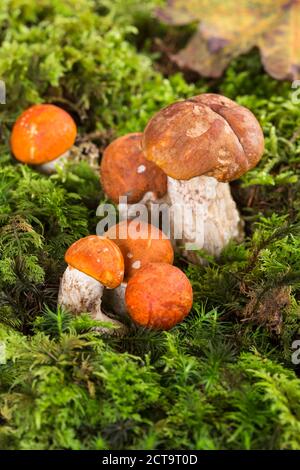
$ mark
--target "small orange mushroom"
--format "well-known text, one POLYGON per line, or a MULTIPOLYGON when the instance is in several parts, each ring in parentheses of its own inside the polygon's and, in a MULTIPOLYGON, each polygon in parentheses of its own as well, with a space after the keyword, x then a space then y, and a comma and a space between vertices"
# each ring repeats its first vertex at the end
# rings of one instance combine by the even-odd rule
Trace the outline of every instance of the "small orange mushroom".
POLYGON ((139 325, 150 328, 168 330, 184 319, 191 310, 193 301, 193 293, 191 284, 185 274, 178 268, 166 263, 150 263, 141 269, 129 280, 125 295, 125 300, 128 312, 132 319, 139 325))
POLYGON ((169 264, 173 264, 174 258, 174 253, 172 245, 170 241, 163 232, 153 225, 139 221, 133 220, 131 221, 123 221, 109 229, 104 236, 112 240, 120 249, 124 257, 125 269, 125 280, 129 279, 141 268, 147 264, 153 262, 164 262, 169 264))
POLYGON ((122 326, 120 323, 107 317, 101 310, 101 305, 104 288, 114 289, 122 283, 124 275, 124 262, 122 254, 117 245, 112 241, 106 238, 101 237, 93 235, 81 239, 72 244, 65 254, 65 260, 69 264, 61 280, 59 295, 59 304, 75 314, 86 312, 90 312, 91 316, 98 320, 114 322, 118 327, 122 326))
POLYGON ((127 313, 125 302, 125 292, 127 285, 127 281, 140 269, 149 263, 154 262, 160 262, 172 264, 174 260, 174 253, 172 245, 169 239, 157 228, 150 224, 136 220, 130 221, 123 221, 109 229, 103 236, 111 239, 120 249, 124 258, 125 270, 124 281, 117 289, 111 290, 104 290, 103 303, 117 313, 124 315, 127 313))
POLYGON ((121 252, 117 245, 109 239, 95 235, 91 235, 74 242, 65 254, 65 261, 71 266, 92 277, 97 280, 106 287, 113 289, 119 286, 123 280, 124 274, 124 260, 121 252))
POLYGON ((51 104, 38 104, 31 107, 22 113, 17 120, 14 125, 11 136, 11 149, 16 159, 23 163, 34 165, 45 165, 45 170, 47 170, 46 165, 62 156, 71 149, 75 141, 77 133, 77 127, 72 117, 65 111, 59 107, 51 104))
POLYGON ((152 193, 148 196, 155 200, 161 198, 167 191, 167 177, 164 172, 153 163, 147 160, 144 155, 141 147, 142 137, 143 133, 131 133, 116 139, 105 149, 101 163, 101 180, 104 191, 109 198, 117 204, 120 198, 126 196, 128 204, 133 204, 142 200, 146 193, 152 193))

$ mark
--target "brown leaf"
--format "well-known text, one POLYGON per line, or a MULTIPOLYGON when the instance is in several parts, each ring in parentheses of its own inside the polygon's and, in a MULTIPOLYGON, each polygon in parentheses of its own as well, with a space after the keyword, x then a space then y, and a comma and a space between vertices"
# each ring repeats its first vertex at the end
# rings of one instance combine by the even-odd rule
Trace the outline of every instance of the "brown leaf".
POLYGON ((163 21, 172 25, 183 25, 195 22, 199 23, 197 31, 185 48, 171 58, 181 67, 195 71, 204 76, 219 77, 232 59, 256 47, 260 49, 263 64, 267 72, 276 79, 287 79, 292 80, 300 78, 300 0, 174 0, 168 0, 166 8, 157 10, 157 16, 163 21))

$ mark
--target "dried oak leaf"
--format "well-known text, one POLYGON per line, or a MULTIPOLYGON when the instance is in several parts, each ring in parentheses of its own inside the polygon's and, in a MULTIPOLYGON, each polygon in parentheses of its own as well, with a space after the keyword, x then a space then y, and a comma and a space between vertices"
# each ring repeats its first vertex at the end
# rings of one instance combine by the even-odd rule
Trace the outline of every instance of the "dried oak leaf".
POLYGON ((198 29, 184 49, 171 57, 181 68, 193 70, 204 76, 213 77, 220 77, 232 59, 250 50, 254 47, 259 47, 263 64, 267 72, 274 78, 293 80, 300 78, 300 0, 174 0, 167 0, 167 7, 156 10, 158 18, 164 22, 173 25, 184 25, 194 22, 199 22, 198 29))

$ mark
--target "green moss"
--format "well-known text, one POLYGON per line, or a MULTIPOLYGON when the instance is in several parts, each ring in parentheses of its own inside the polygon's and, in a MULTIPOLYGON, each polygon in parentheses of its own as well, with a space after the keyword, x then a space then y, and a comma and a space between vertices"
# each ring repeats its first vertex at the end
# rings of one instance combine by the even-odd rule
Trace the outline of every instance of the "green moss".
POLYGON ((98 0, 62 1, 2 0, 0 8, 0 76, 7 84, 7 104, 1 107, 0 190, 0 340, 6 346, 6 364, 0 365, 0 447, 7 449, 121 449, 129 448, 184 449, 300 449, 300 383, 297 367, 291 363, 292 343, 299 335, 300 248, 299 243, 299 145, 300 107, 291 101, 291 84, 277 82, 264 74, 255 51, 231 64, 222 80, 187 83, 180 73, 165 78, 156 68, 156 56, 149 54, 152 31, 162 31, 150 14, 158 1, 132 2, 98 0), (218 261, 207 256, 207 266, 199 267, 177 263, 185 270, 194 287, 194 309, 186 321, 168 333, 131 329, 125 339, 100 338, 92 329, 98 324, 86 315, 74 318, 56 306, 59 278, 65 266, 63 256, 66 249, 73 241, 96 230, 95 209, 103 197, 97 176, 83 163, 70 167, 68 171, 49 178, 12 161, 9 150, 9 133, 16 116, 31 103, 49 101, 59 104, 72 113, 78 124, 80 134, 98 131, 101 147, 115 135, 142 130, 152 113, 171 102, 206 90, 223 93, 252 109, 262 124, 266 138, 266 151, 260 165, 231 187, 246 225, 246 239, 239 245, 229 244, 218 261))
MULTIPOLYGON (((299 448, 300 384, 294 373, 275 361, 276 351, 264 348, 262 339, 253 334, 251 351, 241 352, 239 343, 240 327, 229 322, 220 321, 220 316, 216 310, 208 311, 204 309, 170 333, 162 334, 159 339, 162 354, 156 359, 151 355, 134 356, 106 345, 95 333, 74 333, 71 317, 63 318, 64 327, 69 326, 69 333, 59 332, 59 339, 51 339, 41 332, 27 340, 15 334, 6 335, 8 354, 7 364, 2 367, 2 392, 0 402, 2 417, 5 421, 0 433, 1 447, 23 449, 96 449, 149 448, 149 444, 158 449, 179 448, 184 449, 299 448), (263 350, 262 354, 254 345, 254 341, 263 350)), ((151 333, 144 333, 144 340, 151 337, 151 333)))

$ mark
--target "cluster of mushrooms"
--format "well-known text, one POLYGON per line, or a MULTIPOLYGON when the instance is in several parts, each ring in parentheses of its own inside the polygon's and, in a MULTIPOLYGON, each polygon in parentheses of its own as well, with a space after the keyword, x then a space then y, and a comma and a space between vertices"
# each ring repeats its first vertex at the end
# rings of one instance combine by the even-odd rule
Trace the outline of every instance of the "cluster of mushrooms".
MULTIPOLYGON (((196 263, 204 262, 196 251, 187 249, 197 242, 197 248, 217 257, 230 240, 240 241, 243 237, 243 224, 230 191, 229 182, 238 178, 257 164, 261 158, 264 150, 264 139, 262 130, 257 120, 250 110, 221 95, 213 94, 203 94, 192 98, 171 104, 154 115, 147 125, 143 133, 131 133, 116 139, 105 149, 100 168, 102 186, 108 198, 116 204, 125 196, 129 207, 139 203, 146 204, 150 214, 156 204, 166 204, 169 208, 190 206, 189 218, 183 221, 176 211, 170 210, 171 231, 167 236, 159 227, 131 218, 124 220, 101 235, 91 235, 75 242, 66 252, 65 259, 68 266, 62 278, 59 293, 59 304, 75 314, 88 311, 94 319, 112 322, 119 332, 125 328, 122 323, 106 315, 103 310, 122 316, 127 315, 136 323, 145 327, 160 329, 169 329, 185 318, 192 308, 193 296, 191 284, 183 272, 173 265, 174 251, 180 250, 187 260, 196 263), (201 211, 201 247, 195 222, 200 207, 201 211), (140 233, 139 238, 131 237, 132 227, 140 233), (175 237, 173 233, 181 233, 181 238, 175 237)), ((71 116, 59 107, 49 104, 33 105, 17 119, 12 132, 11 141, 12 152, 16 159, 24 163, 38 167, 41 172, 52 173, 72 155, 77 133, 76 125, 71 116)))

